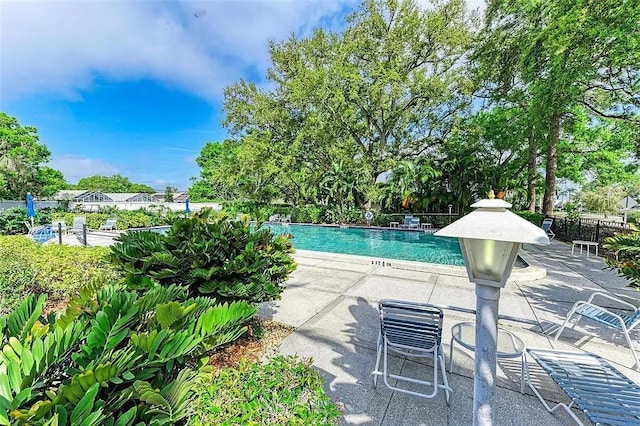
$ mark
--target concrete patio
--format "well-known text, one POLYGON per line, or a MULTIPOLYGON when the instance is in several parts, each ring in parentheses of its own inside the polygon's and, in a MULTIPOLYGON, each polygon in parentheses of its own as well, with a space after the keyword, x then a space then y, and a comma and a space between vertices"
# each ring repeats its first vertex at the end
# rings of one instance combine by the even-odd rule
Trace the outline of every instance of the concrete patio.
MULTIPOLYGON (((462 321, 474 321, 475 297, 473 285, 458 272, 448 273, 445 267, 430 272, 421 267, 405 269, 407 265, 391 260, 392 267, 378 265, 383 263, 356 256, 332 255, 301 251, 295 255, 299 266, 288 282, 282 300, 261 305, 260 316, 294 326, 296 330, 282 342, 279 352, 314 358, 314 364, 324 377, 327 392, 343 411, 342 424, 411 425, 463 425, 472 423, 473 391, 473 354, 456 345, 454 373, 449 375, 449 382, 454 391, 450 407, 446 405, 443 391, 434 399, 424 399, 389 390, 380 380, 377 389, 373 389, 371 373, 375 363, 375 346, 378 333, 377 302, 384 297, 424 302, 445 306, 443 344, 448 363, 449 344, 452 325, 462 321)), ((640 384, 640 372, 633 368, 633 359, 622 335, 584 319, 575 330, 567 329, 558 341, 553 341, 553 336, 573 303, 587 298, 590 293, 597 290, 612 293, 636 305, 640 304, 640 293, 627 287, 626 281, 603 269, 605 265, 599 257, 571 256, 571 245, 555 241, 547 248, 525 247, 526 252, 548 270, 546 278, 524 281, 526 274, 517 274, 523 281, 510 281, 501 293, 499 326, 521 337, 528 346, 593 352, 603 357, 634 381, 640 384)), ((498 377, 494 409, 494 423, 500 425, 571 425, 573 421, 565 412, 550 415, 528 388, 525 396, 519 392, 520 370, 519 359, 498 361, 498 377)), ((554 401, 569 400, 531 359, 529 365, 535 378, 540 381, 544 396, 554 401)), ((421 363, 394 357, 391 364, 406 374, 427 378, 432 374, 421 363)), ((637 341, 640 333, 636 331, 632 338, 637 341)), ((590 422, 580 413, 585 425, 590 422)))

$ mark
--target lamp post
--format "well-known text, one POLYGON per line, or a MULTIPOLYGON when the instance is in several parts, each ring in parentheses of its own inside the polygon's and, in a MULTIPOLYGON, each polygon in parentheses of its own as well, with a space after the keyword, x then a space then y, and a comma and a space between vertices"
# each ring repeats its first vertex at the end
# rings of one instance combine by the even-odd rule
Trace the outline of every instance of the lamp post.
POLYGON ((549 245, 549 241, 545 232, 540 228, 510 212, 511 204, 500 199, 484 199, 472 205, 476 210, 435 233, 435 236, 458 237, 469 279, 476 287, 476 344, 474 374, 474 402, 473 425, 492 426, 492 406, 496 377, 498 308, 500 293, 510 275, 520 247, 524 243, 549 245))

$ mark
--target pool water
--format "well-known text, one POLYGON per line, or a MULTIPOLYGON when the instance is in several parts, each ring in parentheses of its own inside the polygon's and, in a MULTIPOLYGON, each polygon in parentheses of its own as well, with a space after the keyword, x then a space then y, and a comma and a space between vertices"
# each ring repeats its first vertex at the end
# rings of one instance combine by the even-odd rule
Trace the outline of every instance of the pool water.
POLYGON ((433 263, 460 266, 465 266, 457 239, 436 237, 431 233, 415 231, 402 231, 331 227, 303 225, 292 225, 286 226, 269 224, 264 226, 269 226, 276 234, 287 233, 293 235, 292 243, 295 249, 356 255, 433 263))
MULTIPOLYGON (((293 236, 292 243, 295 249, 324 252, 358 255, 372 257, 424 262, 449 265, 464 266, 464 262, 457 239, 442 237, 436 237, 431 233, 416 231, 401 231, 355 228, 344 228, 325 226, 303 225, 289 225, 263 224, 270 227, 275 234, 289 233, 293 236)), ((170 226, 160 226, 147 229, 154 232, 165 233, 169 230, 170 226)))

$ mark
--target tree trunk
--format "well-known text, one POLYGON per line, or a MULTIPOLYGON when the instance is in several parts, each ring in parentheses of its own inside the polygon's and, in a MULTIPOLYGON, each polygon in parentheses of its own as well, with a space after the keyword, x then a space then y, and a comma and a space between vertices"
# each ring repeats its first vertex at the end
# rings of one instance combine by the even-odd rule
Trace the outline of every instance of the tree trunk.
POLYGON ((557 165, 557 150, 560 132, 560 116, 555 114, 551 118, 551 125, 549 139, 549 144, 547 152, 546 176, 545 181, 545 190, 543 202, 543 214, 550 217, 553 213, 553 206, 555 198, 557 165))
POLYGON ((528 178, 527 182, 528 186, 528 210, 531 212, 535 212, 536 200, 537 171, 536 167, 537 161, 537 145, 535 137, 534 126, 532 125, 529 132, 528 139, 528 178))

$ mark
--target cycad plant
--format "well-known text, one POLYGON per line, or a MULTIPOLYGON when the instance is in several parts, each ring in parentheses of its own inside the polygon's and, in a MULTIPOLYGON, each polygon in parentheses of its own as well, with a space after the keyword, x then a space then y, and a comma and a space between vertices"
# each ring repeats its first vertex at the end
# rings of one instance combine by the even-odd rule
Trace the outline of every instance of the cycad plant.
POLYGON ((190 413, 190 403, 194 396, 194 386, 199 379, 198 360, 206 352, 236 339, 246 331, 246 323, 256 312, 256 308, 244 302, 218 303, 212 298, 189 298, 187 289, 173 285, 165 287, 146 284, 147 290, 142 295, 121 284, 102 286, 98 284, 88 285, 73 298, 64 314, 43 316, 46 296, 30 296, 9 315, 0 318, 0 425, 17 424, 56 425, 164 425, 184 422, 190 413))
POLYGON ((247 220, 233 221, 223 215, 217 216, 210 210, 204 210, 192 217, 176 219, 166 235, 145 231, 128 233, 119 237, 119 242, 111 246, 111 262, 135 282, 146 277, 166 286, 176 284, 182 286, 190 296, 211 296, 223 301, 243 300, 254 303, 277 299, 283 290, 282 283, 295 268, 295 264, 290 255, 293 251, 288 234, 274 236, 269 228, 257 226, 253 228, 247 220))
POLYGON ((618 234, 605 240, 603 247, 613 253, 614 257, 606 257, 605 261, 609 268, 616 271, 618 275, 626 278, 630 280, 630 287, 640 288, 640 231, 636 230, 628 234, 618 234))

